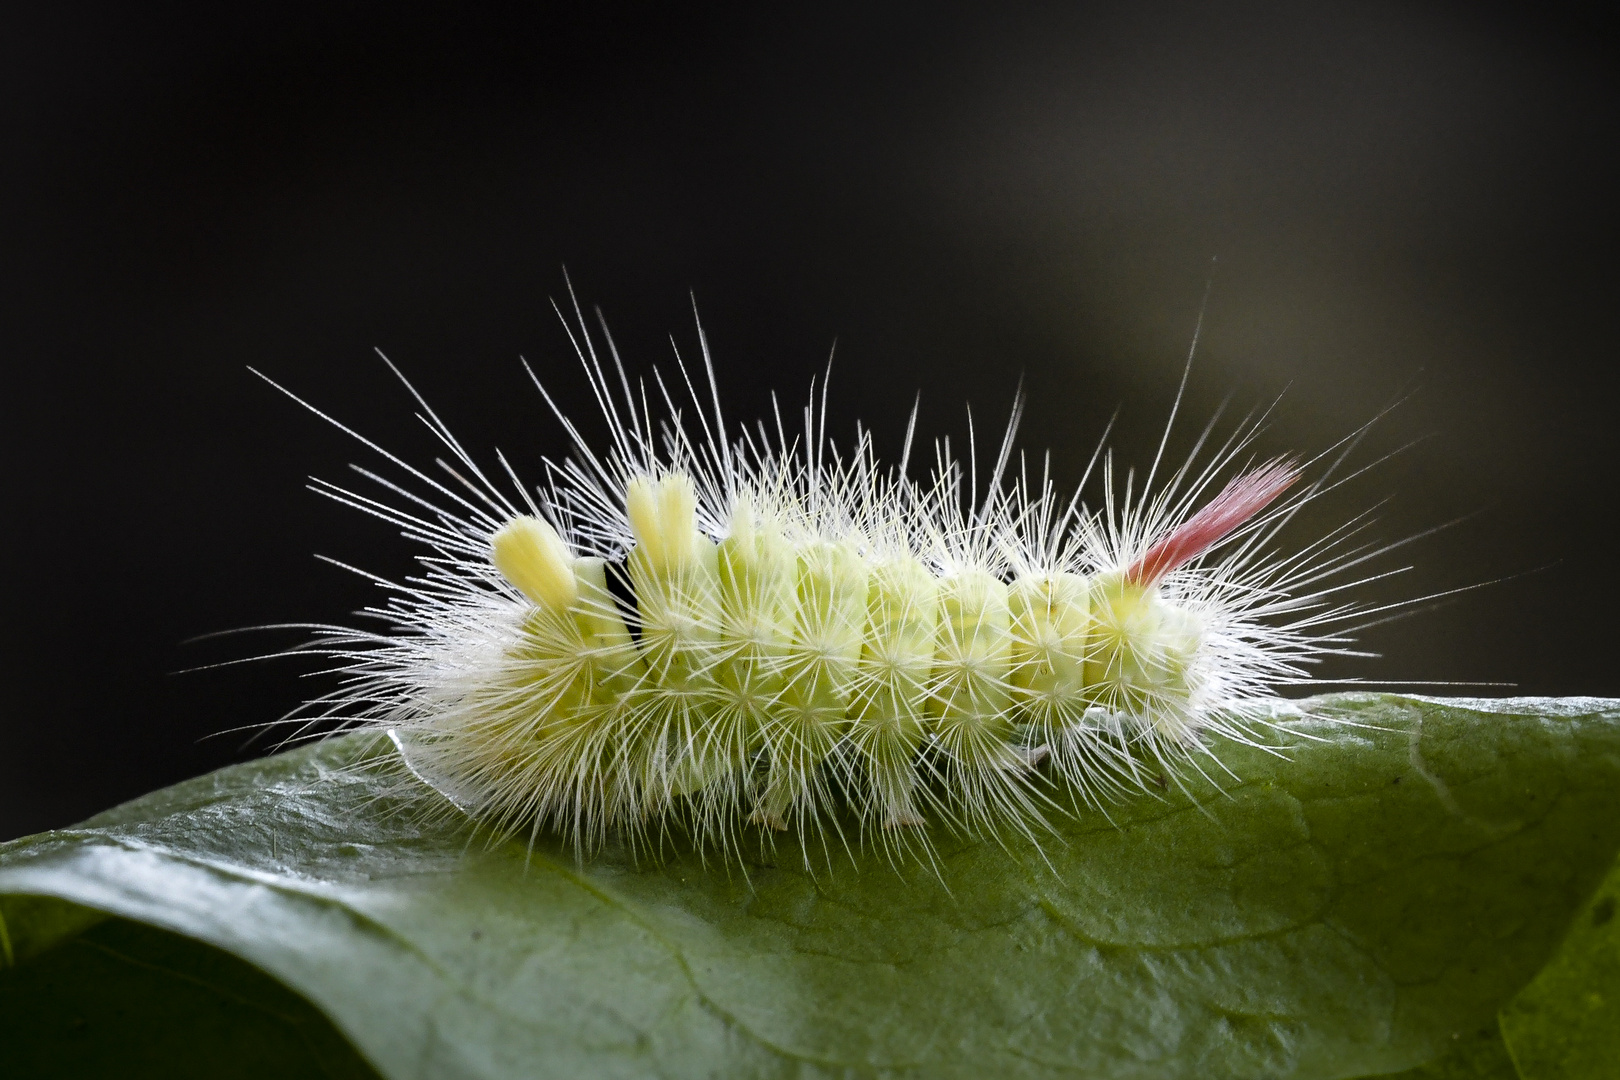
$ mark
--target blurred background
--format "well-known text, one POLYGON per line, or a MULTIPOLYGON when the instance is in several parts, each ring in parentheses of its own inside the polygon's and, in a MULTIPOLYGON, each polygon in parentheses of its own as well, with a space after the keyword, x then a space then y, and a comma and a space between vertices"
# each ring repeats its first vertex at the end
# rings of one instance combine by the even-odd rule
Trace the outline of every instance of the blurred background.
POLYGON ((0 839, 67 824, 152 788, 267 750, 238 729, 273 721, 318 685, 286 661, 178 673, 291 643, 268 635, 183 644, 208 632, 288 620, 345 621, 376 589, 311 557, 317 552, 390 575, 408 571, 412 552, 390 529, 306 492, 308 474, 337 478, 366 452, 248 375, 251 364, 413 461, 434 450, 373 348, 396 360, 470 449, 503 448, 529 476, 564 444, 518 364, 526 356, 578 415, 593 408, 549 300, 566 296, 563 267, 639 370, 695 347, 694 296, 734 419, 762 416, 773 388, 795 405, 833 351, 831 429, 844 436, 863 418, 892 455, 919 388, 926 437, 1000 425, 1020 377, 1030 397, 1022 439, 1072 485, 1116 409, 1113 443, 1124 463, 1146 466, 1170 408, 1207 286, 1208 310, 1173 453, 1229 398, 1229 418, 1277 402, 1260 450, 1318 452, 1402 401, 1374 425, 1352 461, 1377 466, 1319 506, 1307 532, 1376 505, 1375 534, 1390 541, 1466 518, 1391 555, 1365 597, 1391 601, 1492 582, 1365 633, 1376 658, 1335 664, 1331 677, 1497 684, 1448 692, 1620 695, 1612 513, 1616 488, 1616 79, 1606 29, 1552 5, 1505 14, 1473 4, 1145 4, 698 8, 604 4, 510 16, 459 10, 405 15, 393 5, 36 5, 11 11, 0 44, 0 347, 5 450, 5 701, 0 706, 0 839))

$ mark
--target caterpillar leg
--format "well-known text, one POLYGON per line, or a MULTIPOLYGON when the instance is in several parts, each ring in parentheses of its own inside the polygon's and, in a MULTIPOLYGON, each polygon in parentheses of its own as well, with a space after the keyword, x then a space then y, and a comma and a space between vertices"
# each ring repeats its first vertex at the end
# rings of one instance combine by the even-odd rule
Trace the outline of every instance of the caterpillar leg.
POLYGON ((786 830, 794 820, 813 821, 820 810, 831 807, 832 797, 823 766, 839 743, 847 723, 845 716, 846 706, 828 699, 833 696, 824 689, 811 691, 812 696, 825 702, 820 706, 810 703, 785 706, 767 733, 769 769, 763 791, 750 817, 751 822, 776 830, 786 830))
POLYGON ((863 817, 876 819, 885 830, 924 826, 926 822, 922 807, 918 805, 920 796, 917 761, 926 737, 926 729, 920 720, 897 717, 885 721, 860 724, 851 735, 852 750, 856 757, 861 780, 867 787, 867 806, 863 807, 863 817))

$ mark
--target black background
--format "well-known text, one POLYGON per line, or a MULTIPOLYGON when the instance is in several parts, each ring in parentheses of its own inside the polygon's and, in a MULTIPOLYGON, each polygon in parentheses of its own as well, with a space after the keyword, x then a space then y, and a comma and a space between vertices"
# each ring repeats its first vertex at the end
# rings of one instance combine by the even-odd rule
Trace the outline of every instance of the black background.
POLYGON ((1508 682, 1490 693, 1618 694, 1615 573, 1616 95, 1605 28, 1551 7, 1509 16, 1465 4, 1167 4, 862 8, 646 9, 609 3, 510 15, 286 4, 41 6, 11 12, 0 35, 0 347, 5 448, 5 699, 0 708, 0 838, 69 823, 126 797, 263 750, 221 730, 273 721, 312 687, 286 662, 174 674, 284 642, 250 637, 182 645, 205 632, 283 620, 343 620, 375 590, 310 558, 315 550, 391 574, 408 569, 410 552, 389 530, 305 492, 307 473, 337 477, 362 451, 247 375, 253 364, 417 461, 432 448, 371 348, 395 358, 470 447, 504 447, 526 468, 563 446, 517 363, 526 355, 581 415, 590 408, 548 299, 564 295, 563 266, 639 368, 669 358, 669 333, 690 348, 694 292, 734 417, 759 416, 773 387, 796 403, 836 342, 831 426, 844 435, 863 417, 891 454, 917 388, 930 438, 1003 413, 1021 374, 1031 398, 1023 445, 1053 450, 1056 473, 1072 483, 1116 406, 1123 460, 1144 465, 1168 411, 1213 262, 1213 288, 1185 414, 1201 421, 1228 395, 1240 411, 1283 395, 1261 449, 1316 451, 1415 390, 1367 439, 1362 463, 1414 442, 1322 509, 1322 522, 1380 502, 1378 534, 1391 539, 1473 514, 1385 563, 1414 569, 1366 591, 1388 600, 1507 578, 1365 635, 1381 658, 1335 666, 1338 677, 1508 682))

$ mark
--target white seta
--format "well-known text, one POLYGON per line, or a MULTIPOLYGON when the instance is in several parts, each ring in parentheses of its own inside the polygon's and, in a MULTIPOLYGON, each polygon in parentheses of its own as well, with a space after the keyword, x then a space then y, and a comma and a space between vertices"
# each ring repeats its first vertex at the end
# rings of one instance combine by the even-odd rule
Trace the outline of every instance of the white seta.
POLYGON ((894 852, 928 850, 931 827, 977 835, 1036 834, 1076 798, 1091 807, 1159 788, 1209 760, 1210 735, 1263 745, 1264 706, 1281 686, 1308 684, 1313 661, 1349 651, 1344 622, 1365 611, 1339 598, 1352 568, 1379 552, 1357 542, 1365 514, 1301 550, 1279 554, 1273 542, 1294 511, 1323 490, 1342 452, 1309 484, 1291 462, 1252 462, 1253 420, 1214 446, 1211 424, 1183 466, 1161 472, 1158 459, 1138 492, 1100 452, 1101 506, 1058 496, 1044 466, 1035 477, 1013 450, 1015 413, 985 481, 941 443, 926 482, 909 476, 915 412, 898 467, 881 467, 864 429, 842 452, 826 435, 825 390, 813 389, 800 426, 727 427, 705 341, 702 392, 679 365, 680 383, 631 381, 604 328, 598 345, 576 308, 570 334, 611 435, 597 448, 534 380, 574 444, 572 457, 547 464, 542 486, 525 487, 502 456, 497 477, 486 474, 419 396, 423 418, 449 453, 435 476, 362 439, 397 475, 355 469, 379 490, 370 495, 316 480, 316 491, 389 522, 426 547, 417 576, 390 583, 378 633, 324 625, 302 650, 336 657, 342 685, 298 714, 388 731, 414 773, 499 835, 560 833, 582 857, 611 841, 654 846, 673 830, 730 857, 751 832, 833 832, 894 852))

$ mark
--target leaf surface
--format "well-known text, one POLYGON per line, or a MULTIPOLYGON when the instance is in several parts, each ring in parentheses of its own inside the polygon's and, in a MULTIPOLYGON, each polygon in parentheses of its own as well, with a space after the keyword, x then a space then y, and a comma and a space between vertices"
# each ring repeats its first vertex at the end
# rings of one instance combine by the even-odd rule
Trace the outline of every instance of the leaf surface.
MULTIPOLYGON (((1440 701, 1377 695, 1337 695, 1278 711, 1280 755, 1233 744, 1218 748, 1224 791, 1204 781, 1067 819, 1041 845, 944 842, 937 866, 894 869, 870 854, 805 857, 785 844, 729 869, 678 852, 656 867, 608 856, 580 866, 559 845, 491 844, 403 791, 379 741, 351 735, 219 772, 139 799, 74 828, 0 845, 0 915, 15 970, 0 977, 6 1042, 43 1037, 17 980, 122 924, 85 927, 88 909, 183 936, 249 962, 315 1005, 384 1077, 851 1076, 1164 1078, 1251 1077, 1352 1078, 1414 1070, 1469 1049, 1501 1062, 1495 1015, 1546 963, 1620 851, 1620 701, 1440 701)), ((355 1074, 306 1017, 289 1021, 321 1075, 355 1074)), ((216 956, 210 950, 165 961, 179 974, 216 956)))
POLYGON ((1609 1076, 1620 1068, 1620 946, 1620 921, 1615 918, 1620 896, 1620 867, 1618 863, 1575 920, 1572 930, 1552 960, 1503 1011, 1500 1018, 1502 1031, 1523 1080, 1559 1080, 1563 1077, 1609 1076))

